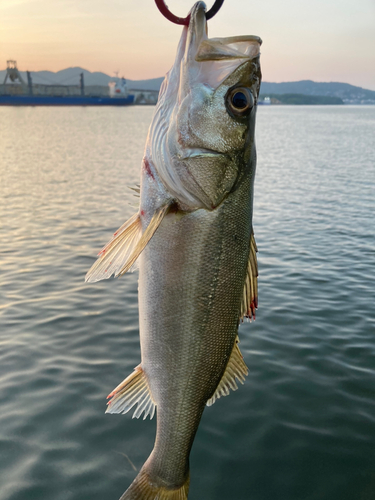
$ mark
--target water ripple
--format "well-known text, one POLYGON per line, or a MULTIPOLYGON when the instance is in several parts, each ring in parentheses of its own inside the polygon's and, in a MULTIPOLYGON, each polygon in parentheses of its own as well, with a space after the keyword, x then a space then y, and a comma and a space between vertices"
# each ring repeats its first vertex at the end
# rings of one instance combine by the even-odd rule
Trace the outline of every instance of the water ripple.
MULTIPOLYGON (((205 411, 192 452, 191 499, 282 500, 369 500, 375 493, 375 273, 374 198, 375 178, 375 107, 283 107, 260 107, 257 128, 258 168, 256 181, 254 226, 259 252, 260 307, 255 322, 240 326, 241 350, 250 369, 246 383, 228 398, 223 398, 205 411)), ((2 244, 0 252, 0 424, 0 500, 87 500, 118 499, 152 450, 156 422, 132 420, 129 415, 104 415, 107 394, 139 363, 137 272, 121 278, 88 285, 82 282, 99 249, 134 210, 131 205, 137 202, 126 186, 137 184, 146 134, 153 108, 137 107, 122 109, 77 109, 1 108, 0 233, 2 244)))

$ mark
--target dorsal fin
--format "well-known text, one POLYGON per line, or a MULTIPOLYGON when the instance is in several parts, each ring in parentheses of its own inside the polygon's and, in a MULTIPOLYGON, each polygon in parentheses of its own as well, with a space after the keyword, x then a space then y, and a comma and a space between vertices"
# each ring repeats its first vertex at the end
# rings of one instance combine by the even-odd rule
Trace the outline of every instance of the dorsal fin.
POLYGON ((105 413, 127 413, 135 404, 139 404, 133 415, 133 418, 139 418, 144 411, 143 421, 149 414, 151 419, 153 418, 155 411, 155 403, 152 398, 146 377, 141 366, 139 365, 133 370, 135 371, 125 379, 108 395, 107 399, 111 398, 108 403, 108 407, 105 413))
POLYGON ((109 278, 113 273, 115 277, 123 275, 131 268, 159 226, 161 222, 171 206, 171 202, 170 202, 157 209, 145 231, 142 233, 142 225, 139 213, 135 214, 116 231, 109 243, 98 253, 99 257, 87 273, 85 280, 87 282, 95 282, 100 280, 109 278))
POLYGON ((238 389, 236 378, 243 384, 248 373, 248 369, 243 359, 242 355, 238 346, 239 340, 237 336, 229 361, 223 376, 218 385, 214 394, 207 402, 207 406, 211 406, 218 399, 223 396, 229 395, 231 389, 234 391, 238 389))
POLYGON ((257 281, 258 273, 257 256, 256 258, 257 247, 253 231, 251 235, 250 246, 250 251, 244 287, 243 296, 241 307, 240 320, 243 321, 244 317, 251 319, 256 317, 255 311, 258 306, 258 286, 257 281))

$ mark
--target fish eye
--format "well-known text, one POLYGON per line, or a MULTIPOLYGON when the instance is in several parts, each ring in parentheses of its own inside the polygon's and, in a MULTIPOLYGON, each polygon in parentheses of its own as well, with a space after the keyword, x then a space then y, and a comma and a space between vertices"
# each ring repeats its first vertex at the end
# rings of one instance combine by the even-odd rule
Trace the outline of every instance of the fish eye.
POLYGON ((244 116, 253 108, 254 104, 254 100, 253 95, 249 89, 245 87, 236 87, 229 90, 226 100, 228 108, 234 115, 239 116, 244 116))

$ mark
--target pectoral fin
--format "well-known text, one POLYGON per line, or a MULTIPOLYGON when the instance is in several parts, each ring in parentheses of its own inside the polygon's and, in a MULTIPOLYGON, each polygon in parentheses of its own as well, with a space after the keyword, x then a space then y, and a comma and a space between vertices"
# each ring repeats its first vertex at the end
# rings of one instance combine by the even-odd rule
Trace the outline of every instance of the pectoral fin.
POLYGON ((206 402, 207 406, 211 406, 218 399, 223 396, 226 396, 230 394, 230 388, 234 391, 238 389, 237 385, 236 380, 237 379, 243 384, 248 373, 248 369, 243 359, 242 355, 238 346, 239 341, 238 336, 233 348, 230 358, 223 376, 218 385, 215 392, 211 398, 206 402))
POLYGON ((142 235, 142 225, 139 213, 134 215, 122 226, 115 232, 112 238, 109 242, 99 253, 99 257, 86 275, 85 282, 95 282, 100 280, 110 278, 114 273, 115 277, 125 274, 133 265, 154 234, 172 204, 168 203, 156 210, 149 224, 142 235))
POLYGON ((155 410, 155 404, 151 395, 146 377, 141 366, 137 366, 132 374, 130 375, 122 382, 108 395, 107 399, 111 398, 108 403, 108 407, 105 413, 126 413, 136 404, 138 405, 133 415, 133 418, 139 418, 144 411, 144 421, 149 414, 152 420, 155 410))
POLYGON ((243 297, 241 307, 240 319, 242 320, 246 317, 255 319, 256 316, 255 311, 258 306, 258 284, 257 286, 258 269, 256 253, 258 251, 257 248, 253 231, 251 235, 250 247, 250 251, 245 282, 244 286, 243 297))

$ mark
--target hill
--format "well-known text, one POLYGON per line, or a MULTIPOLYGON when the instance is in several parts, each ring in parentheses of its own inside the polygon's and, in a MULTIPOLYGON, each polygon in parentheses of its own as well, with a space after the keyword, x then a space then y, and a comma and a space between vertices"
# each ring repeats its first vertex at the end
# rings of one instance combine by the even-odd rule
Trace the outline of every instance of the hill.
MULTIPOLYGON (((323 96, 340 99, 346 104, 375 104, 375 91, 365 89, 345 83, 335 82, 316 82, 309 80, 301 80, 303 81, 275 83, 267 82, 262 82, 261 89, 261 96, 265 97, 271 94, 279 95, 286 94, 302 94, 306 96, 323 96)), ((44 71, 32 72, 33 83, 79 85, 79 77, 80 73, 84 73, 84 80, 86 85, 109 85, 107 84, 115 78, 101 72, 91 72, 79 67, 72 67, 56 72, 44 71)), ((127 80, 129 89, 155 90, 159 90, 164 77, 145 80, 127 80)), ((6 70, 0 71, 0 84, 4 81, 6 70)), ((26 82, 26 72, 20 71, 26 82)))
MULTIPOLYGON (((80 75, 83 72, 85 85, 101 85, 106 86, 110 82, 115 80, 115 76, 110 76, 101 72, 91 72, 79 67, 71 67, 57 72, 45 71, 31 72, 32 80, 34 84, 54 84, 75 85, 79 85, 80 75)), ((145 80, 133 80, 127 79, 129 88, 133 89, 154 90, 159 90, 164 77, 145 80)), ((0 70, 0 84, 3 83, 6 74, 6 70, 0 70)), ((26 83, 27 79, 26 71, 19 71, 26 83)))
POLYGON ((344 104, 343 100, 339 97, 323 96, 308 95, 291 93, 289 94, 270 94, 266 95, 271 99, 272 104, 302 105, 340 105, 344 104))
POLYGON ((263 97, 272 94, 302 94, 312 96, 319 96, 336 97, 342 99, 345 104, 375 104, 375 91, 373 91, 354 86, 349 84, 337 82, 316 82, 309 80, 302 80, 304 81, 275 83, 266 82, 262 82, 261 89, 261 94, 263 97))

